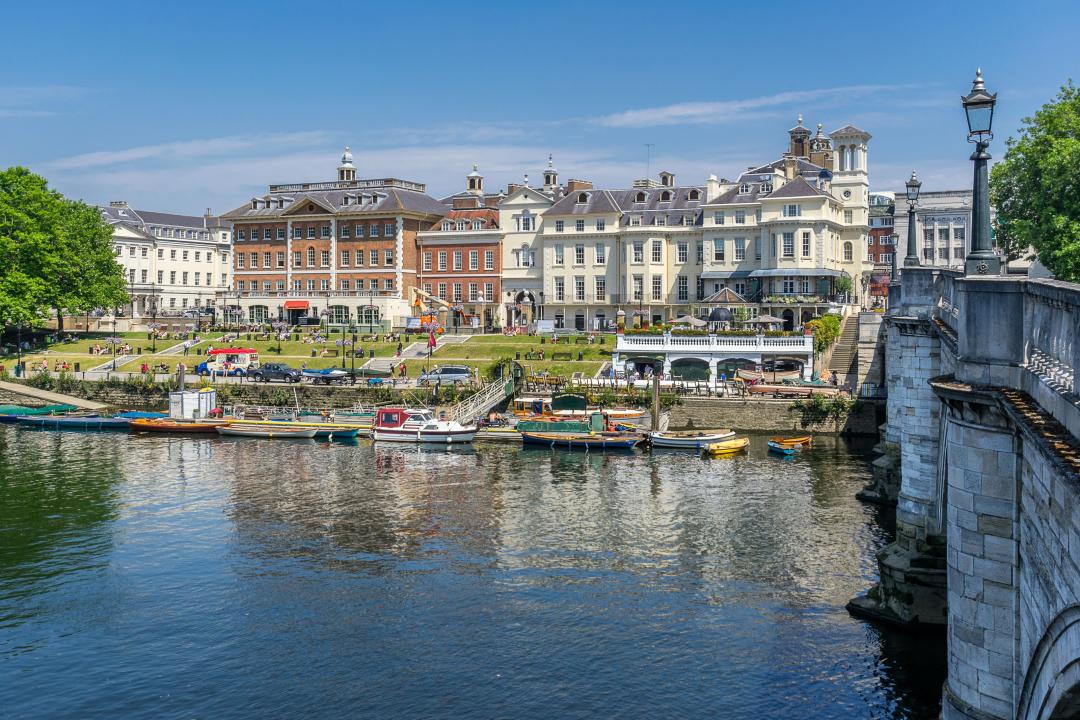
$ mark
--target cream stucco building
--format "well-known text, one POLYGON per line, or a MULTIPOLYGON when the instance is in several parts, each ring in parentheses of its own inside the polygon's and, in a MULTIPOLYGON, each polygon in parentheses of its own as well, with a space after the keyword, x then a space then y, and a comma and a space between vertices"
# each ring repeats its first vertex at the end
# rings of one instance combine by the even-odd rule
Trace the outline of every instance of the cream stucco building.
POLYGON ((160 316, 176 315, 195 308, 205 308, 208 314, 220 306, 232 279, 231 263, 232 235, 231 225, 208 212, 202 217, 137 210, 122 201, 115 201, 100 210, 113 229, 113 246, 117 261, 123 266, 131 300, 127 307, 117 308, 119 314, 139 319, 156 314, 160 316))

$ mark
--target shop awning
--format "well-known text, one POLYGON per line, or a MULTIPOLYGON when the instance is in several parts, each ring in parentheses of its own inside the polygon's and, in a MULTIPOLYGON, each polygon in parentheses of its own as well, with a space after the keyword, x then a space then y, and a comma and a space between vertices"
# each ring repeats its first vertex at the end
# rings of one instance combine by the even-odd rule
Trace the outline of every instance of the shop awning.
POLYGON ((308 300, 286 300, 284 304, 284 309, 289 310, 307 310, 310 306, 308 300))

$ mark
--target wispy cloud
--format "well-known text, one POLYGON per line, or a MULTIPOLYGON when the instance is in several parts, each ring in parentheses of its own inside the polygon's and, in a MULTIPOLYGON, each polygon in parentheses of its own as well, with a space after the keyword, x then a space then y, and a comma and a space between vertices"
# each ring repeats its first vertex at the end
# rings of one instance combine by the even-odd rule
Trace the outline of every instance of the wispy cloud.
POLYGON ((60 111, 45 109, 50 105, 61 103, 71 103, 85 97, 94 91, 89 88, 59 85, 44 85, 40 86, 0 86, 0 118, 32 118, 58 115, 60 111))
POLYGON ((635 128, 674 125, 720 123, 737 119, 744 121, 748 114, 791 105, 859 97, 889 91, 894 91, 903 86, 887 85, 857 85, 799 91, 789 91, 766 96, 745 99, 681 103, 657 107, 631 110, 595 117, 590 120, 600 126, 615 128, 635 128))
POLYGON ((257 149, 261 152, 279 152, 284 149, 317 145, 327 141, 329 135, 320 131, 243 135, 146 145, 114 151, 103 151, 81 154, 53 161, 50 166, 62 169, 81 169, 125 164, 140 161, 152 160, 181 161, 190 159, 227 156, 246 150, 257 149))

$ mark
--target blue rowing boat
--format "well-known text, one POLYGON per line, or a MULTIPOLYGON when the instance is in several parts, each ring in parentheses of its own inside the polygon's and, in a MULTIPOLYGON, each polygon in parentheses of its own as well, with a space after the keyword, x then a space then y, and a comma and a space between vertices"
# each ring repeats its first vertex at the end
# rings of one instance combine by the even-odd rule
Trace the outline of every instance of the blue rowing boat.
POLYGON ((775 453, 787 456, 795 454, 796 450, 795 446, 786 446, 780 443, 770 440, 768 444, 769 451, 775 453))

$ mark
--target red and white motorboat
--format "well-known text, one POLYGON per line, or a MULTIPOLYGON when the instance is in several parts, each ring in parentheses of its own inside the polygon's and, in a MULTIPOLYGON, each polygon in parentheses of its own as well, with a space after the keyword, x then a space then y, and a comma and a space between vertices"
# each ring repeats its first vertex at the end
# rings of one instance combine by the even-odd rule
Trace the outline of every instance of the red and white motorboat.
POLYGON ((465 426, 455 421, 437 420, 432 411, 427 409, 379 408, 372 427, 372 437, 377 441, 450 444, 472 442, 477 432, 477 426, 465 426))

